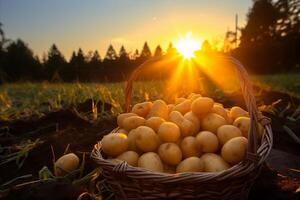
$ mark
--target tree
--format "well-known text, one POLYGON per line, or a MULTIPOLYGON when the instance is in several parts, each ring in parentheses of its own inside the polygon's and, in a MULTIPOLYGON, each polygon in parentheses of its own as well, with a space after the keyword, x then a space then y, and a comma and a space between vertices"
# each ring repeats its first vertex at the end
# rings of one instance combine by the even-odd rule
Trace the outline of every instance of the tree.
POLYGON ((129 59, 128 53, 126 51, 123 45, 122 45, 119 52, 119 59, 121 60, 125 60, 129 59))
POLYGON ((18 39, 16 41, 12 42, 8 45, 6 49, 5 60, 3 68, 3 70, 7 75, 11 81, 24 80, 31 80, 40 78, 41 66, 39 60, 35 58, 32 51, 22 40, 18 39))
POLYGON ((95 66, 99 66, 101 63, 101 59, 100 55, 97 50, 95 51, 94 52, 90 60, 90 64, 95 66))
POLYGON ((162 48, 161 49, 160 45, 158 45, 155 50, 154 57, 159 57, 163 55, 162 48))
POLYGON ((51 80, 55 72, 57 72, 59 73, 66 65, 67 64, 65 59, 64 57, 55 44, 53 44, 50 48, 45 65, 45 69, 47 76, 48 80, 51 80))
POLYGON ((275 32, 274 27, 279 16, 278 13, 271 0, 254 0, 254 4, 247 16, 248 20, 246 26, 241 31, 242 34, 240 39, 241 41, 241 46, 246 45, 252 43, 263 42, 273 36, 275 32))
POLYGON ((147 43, 148 42, 145 42, 143 48, 141 52, 140 57, 142 60, 146 60, 150 58, 151 58, 151 52, 149 47, 147 43))
POLYGON ((105 60, 116 60, 117 58, 117 54, 113 46, 110 44, 107 51, 105 58, 105 60))
POLYGON ((211 52, 212 50, 210 43, 206 40, 205 40, 202 45, 201 50, 205 52, 211 52))
POLYGON ((167 50, 167 55, 172 55, 176 53, 176 49, 174 48, 172 43, 169 43, 167 50))

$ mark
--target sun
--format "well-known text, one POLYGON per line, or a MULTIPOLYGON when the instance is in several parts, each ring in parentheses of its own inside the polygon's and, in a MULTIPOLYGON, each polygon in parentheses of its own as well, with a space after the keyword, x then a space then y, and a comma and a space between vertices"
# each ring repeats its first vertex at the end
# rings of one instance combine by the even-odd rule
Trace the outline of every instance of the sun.
POLYGON ((183 37, 179 38, 177 42, 175 42, 175 46, 177 50, 185 59, 189 59, 193 57, 194 57, 194 52, 201 49, 201 45, 203 40, 202 39, 198 39, 192 38, 192 33, 190 32, 183 37))

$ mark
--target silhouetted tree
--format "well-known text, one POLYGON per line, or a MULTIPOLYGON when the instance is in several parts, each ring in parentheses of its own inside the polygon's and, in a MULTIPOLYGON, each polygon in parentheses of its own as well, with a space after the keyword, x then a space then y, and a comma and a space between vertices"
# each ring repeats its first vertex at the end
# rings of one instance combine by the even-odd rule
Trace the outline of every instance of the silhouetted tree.
POLYGON ((45 63, 45 67, 46 77, 49 79, 47 80, 51 80, 55 72, 60 73, 60 72, 66 65, 67 64, 65 59, 64 57, 55 44, 53 44, 50 48, 49 52, 48 53, 47 59, 45 63))
POLYGON ((176 53, 176 51, 177 53, 176 48, 174 48, 172 43, 169 43, 167 50, 167 55, 172 55, 176 53))
POLYGON ((143 61, 148 59, 151 58, 151 52, 149 47, 147 43, 148 42, 145 42, 142 50, 140 55, 140 59, 143 60, 143 61))
POLYGON ((117 54, 113 46, 110 44, 106 53, 105 60, 116 60, 117 58, 117 54))
POLYGON ((3 70, 7 75, 11 81, 24 80, 31 80, 38 79, 40 78, 41 66, 40 62, 34 56, 32 50, 21 40, 19 39, 13 42, 12 42, 7 46, 6 50, 5 59, 4 63, 3 70))
POLYGON ((202 45, 201 50, 205 52, 211 52, 212 50, 210 43, 206 40, 205 40, 202 45))
POLYGON ((162 48, 161 49, 160 45, 158 45, 155 50, 154 57, 159 57, 163 55, 162 48))

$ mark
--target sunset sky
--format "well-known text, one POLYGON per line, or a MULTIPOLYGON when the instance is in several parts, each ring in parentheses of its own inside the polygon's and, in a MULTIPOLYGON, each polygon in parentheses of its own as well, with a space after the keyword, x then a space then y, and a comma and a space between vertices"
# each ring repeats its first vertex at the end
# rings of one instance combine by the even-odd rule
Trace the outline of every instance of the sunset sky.
POLYGON ((55 43, 65 56, 68 58, 73 50, 77 50, 80 46, 86 54, 89 50, 99 50, 102 59, 110 42, 118 52, 121 45, 123 44, 128 52, 142 48, 144 41, 148 42, 153 53, 156 45, 160 44, 164 51, 169 43, 188 32, 192 32, 193 37, 207 39, 212 43, 219 43, 223 41, 225 33, 228 28, 234 30, 234 24, 235 14, 239 14, 239 25, 244 26, 247 12, 253 2, 250 0, 228 0, 224 1, 216 0, 211 0, 207 1, 201 0, 85 0, 0 0, 0 20, 7 37, 13 39, 20 38, 27 42, 31 49, 40 56, 48 51, 51 44, 55 43))

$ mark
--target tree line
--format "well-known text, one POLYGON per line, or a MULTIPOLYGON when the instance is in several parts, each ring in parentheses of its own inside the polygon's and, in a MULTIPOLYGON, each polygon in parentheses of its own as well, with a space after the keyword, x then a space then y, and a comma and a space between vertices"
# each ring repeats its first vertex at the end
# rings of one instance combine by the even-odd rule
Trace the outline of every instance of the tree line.
MULTIPOLYGON (((247 21, 246 26, 240 29, 241 33, 240 42, 239 46, 230 52, 248 66, 249 70, 256 73, 276 73, 300 71, 300 0, 253 0, 253 5, 249 11, 247 17, 247 21)), ((231 38, 231 42, 235 42, 233 38, 231 38)))
MULTIPOLYGON (((137 49, 133 54, 129 54, 123 45, 118 52, 110 44, 105 55, 102 59, 98 51, 84 53, 82 49, 80 48, 72 53, 71 57, 68 61, 55 44, 51 46, 47 54, 41 59, 35 55, 25 42, 20 39, 14 41, 7 39, 0 23, 0 80, 12 82, 17 81, 40 81, 44 80, 53 81, 64 81, 68 82, 77 81, 108 81, 123 80, 127 79, 130 73, 140 64, 152 57, 158 57, 162 56, 162 59, 166 59, 176 51, 171 43, 165 53, 159 45, 155 49, 154 53, 152 53, 146 41, 140 53, 137 49)), ((231 37, 236 34, 226 33, 224 44, 229 44, 230 48, 222 48, 222 52, 226 51, 236 57, 244 63, 248 70, 254 73, 266 73, 289 72, 300 71, 300 4, 299 0, 253 0, 253 4, 248 13, 246 26, 239 28, 241 38, 231 37), (239 39, 239 46, 235 45, 239 39)), ((167 63, 164 71, 160 70, 159 73, 152 73, 152 76, 161 77, 166 77, 173 69, 177 61, 173 60, 172 62, 167 63)), ((209 46, 207 42, 203 45, 209 46)))

